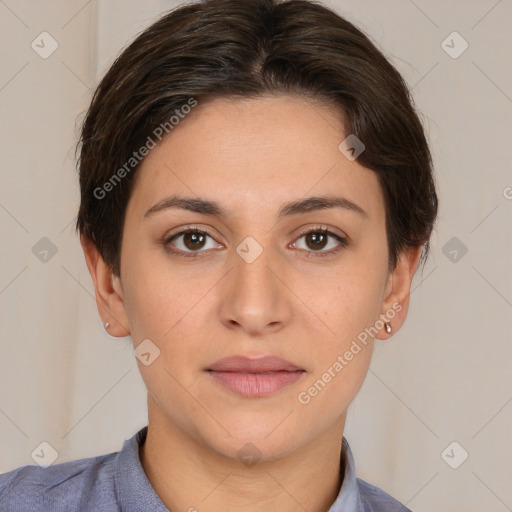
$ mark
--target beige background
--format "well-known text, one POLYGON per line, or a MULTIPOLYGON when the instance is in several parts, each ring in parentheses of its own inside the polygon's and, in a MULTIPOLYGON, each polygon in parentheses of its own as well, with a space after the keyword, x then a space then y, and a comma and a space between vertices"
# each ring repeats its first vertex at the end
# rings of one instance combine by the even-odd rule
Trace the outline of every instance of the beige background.
MULTIPOLYGON (((355 455, 358 475, 388 491, 416 511, 512 511, 512 242, 512 153, 511 146, 512 68, 511 64, 512 2, 508 0, 446 1, 442 0, 332 1, 327 2, 366 31, 391 59, 410 84, 433 146, 440 200, 440 217, 428 266, 415 280, 409 317, 404 327, 388 342, 378 344, 366 382, 350 409, 346 433, 355 455), (470 44, 467 50, 454 60, 440 44, 455 30, 470 44), (444 458, 455 465, 465 449, 470 457, 455 470, 440 455, 453 440, 459 444, 444 458), (468 252, 460 257, 463 243, 468 252)), ((58 462, 120 450, 122 442, 147 422, 145 392, 128 339, 113 339, 103 331, 93 298, 93 288, 74 229, 79 194, 73 154, 79 122, 98 79, 123 45, 164 11, 179 3, 171 1, 0 1, 0 28, 3 40, 0 73, 1 156, 0 231, 0 473, 32 462, 31 453, 44 440, 58 451, 58 462), (45 30, 59 43, 56 51, 44 60, 30 45, 45 30), (50 239, 56 253, 48 253, 46 263, 36 255, 42 237, 50 239)), ((461 40, 448 40, 454 51, 460 48, 461 40)))

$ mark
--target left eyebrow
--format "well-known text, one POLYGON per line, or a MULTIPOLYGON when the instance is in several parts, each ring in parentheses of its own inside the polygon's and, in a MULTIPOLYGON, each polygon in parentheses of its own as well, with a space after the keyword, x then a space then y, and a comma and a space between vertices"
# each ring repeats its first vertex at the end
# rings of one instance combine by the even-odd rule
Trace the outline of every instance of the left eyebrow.
MULTIPOLYGON (((366 211, 360 206, 344 197, 338 196, 321 197, 317 196, 313 196, 307 198, 294 201, 284 204, 279 211, 278 218, 280 220, 285 217, 295 215, 302 214, 318 210, 334 208, 342 208, 356 213, 366 219, 370 218, 366 211)), ((229 218, 229 212, 217 203, 206 199, 181 197, 174 195, 160 201, 146 211, 143 218, 147 218, 157 213, 170 208, 179 208, 201 214, 214 216, 225 218, 229 218)))
POLYGON ((352 211, 367 219, 369 218, 367 212, 360 206, 344 197, 338 196, 320 197, 315 196, 295 201, 285 204, 281 209, 278 216, 279 220, 287 216, 306 213, 318 210, 336 208, 336 207, 352 211))
POLYGON ((228 217, 228 212, 215 202, 208 200, 197 198, 191 198, 181 197, 174 195, 160 201, 146 211, 143 218, 147 218, 161 211, 172 208, 180 208, 185 210, 207 215, 222 217, 228 217))

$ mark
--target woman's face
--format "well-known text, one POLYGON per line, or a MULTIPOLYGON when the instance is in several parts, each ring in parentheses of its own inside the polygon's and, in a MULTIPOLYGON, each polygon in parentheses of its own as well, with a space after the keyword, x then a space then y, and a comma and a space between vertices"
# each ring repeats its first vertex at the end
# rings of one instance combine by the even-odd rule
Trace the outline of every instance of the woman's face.
MULTIPOLYGON (((115 278, 120 304, 111 308, 112 316, 125 322, 136 348, 145 339, 143 362, 137 362, 149 394, 149 417, 182 430, 217 452, 232 457, 249 441, 267 458, 285 455, 331 432, 343 430, 346 409, 359 390, 369 366, 373 345, 370 335, 363 344, 365 328, 380 326, 378 337, 387 337, 379 318, 408 293, 410 281, 389 274, 384 201, 376 173, 347 158, 338 148, 344 138, 342 120, 332 107, 290 97, 271 97, 246 100, 215 100, 199 105, 143 160, 126 214, 122 245, 120 282, 115 278), (216 361, 233 356, 255 359, 275 356, 294 364, 302 372, 278 372, 261 376, 210 371, 216 361), (176 206, 148 211, 170 197, 215 203, 218 208, 200 212, 176 206), (358 207, 318 207, 322 201, 306 203, 303 208, 286 207, 313 197, 327 199, 342 198, 358 207), (201 233, 179 234, 193 228, 201 233)), ((406 308, 387 316, 395 331, 403 321, 406 308)))

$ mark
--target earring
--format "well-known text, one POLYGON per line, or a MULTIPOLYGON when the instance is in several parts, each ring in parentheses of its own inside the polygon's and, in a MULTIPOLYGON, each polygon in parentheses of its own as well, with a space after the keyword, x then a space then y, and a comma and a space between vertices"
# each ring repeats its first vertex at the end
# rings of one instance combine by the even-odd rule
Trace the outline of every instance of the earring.
POLYGON ((388 334, 390 334, 392 332, 392 328, 390 324, 391 323, 386 322, 385 325, 385 329, 388 334))
POLYGON ((107 330, 110 324, 108 323, 110 322, 105 322, 104 325, 105 330, 107 330))

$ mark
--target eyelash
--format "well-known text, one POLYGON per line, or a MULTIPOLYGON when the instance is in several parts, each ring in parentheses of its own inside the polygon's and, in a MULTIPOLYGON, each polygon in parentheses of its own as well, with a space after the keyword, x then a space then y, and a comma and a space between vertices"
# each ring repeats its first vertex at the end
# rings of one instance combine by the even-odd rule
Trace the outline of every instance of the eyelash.
MULTIPOLYGON (((306 229, 300 232, 297 237, 297 241, 304 236, 311 233, 321 233, 335 238, 340 243, 337 247, 328 251, 307 251, 307 257, 320 257, 333 256, 345 248, 349 245, 348 239, 336 234, 324 227, 316 227, 306 229)), ((166 238, 163 242, 166 251, 174 255, 185 257, 201 257, 200 254, 207 251, 196 251, 188 252, 179 250, 172 247, 171 242, 183 234, 194 233, 204 234, 213 239, 213 236, 207 231, 192 227, 183 230, 166 238)))
POLYGON ((338 241, 339 245, 335 248, 328 251, 307 251, 307 257, 326 257, 335 255, 348 246, 348 239, 341 236, 333 232, 326 228, 318 226, 313 228, 308 228, 300 232, 297 237, 297 241, 304 236, 311 233, 319 233, 330 236, 338 241))

